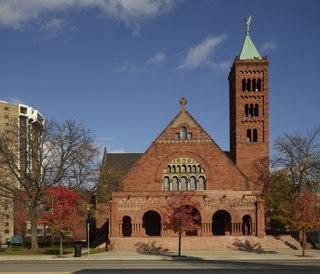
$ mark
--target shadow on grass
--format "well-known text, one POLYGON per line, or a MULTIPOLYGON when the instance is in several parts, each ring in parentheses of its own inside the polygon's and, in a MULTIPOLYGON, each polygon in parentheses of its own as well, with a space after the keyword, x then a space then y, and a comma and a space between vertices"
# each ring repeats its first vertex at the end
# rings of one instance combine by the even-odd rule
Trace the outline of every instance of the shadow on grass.
POLYGON ((247 240, 242 241, 238 239, 237 238, 233 244, 233 245, 235 248, 235 250, 248 252, 248 253, 267 254, 277 254, 277 252, 275 251, 268 251, 263 249, 260 243, 253 244, 249 242, 251 241, 247 240))

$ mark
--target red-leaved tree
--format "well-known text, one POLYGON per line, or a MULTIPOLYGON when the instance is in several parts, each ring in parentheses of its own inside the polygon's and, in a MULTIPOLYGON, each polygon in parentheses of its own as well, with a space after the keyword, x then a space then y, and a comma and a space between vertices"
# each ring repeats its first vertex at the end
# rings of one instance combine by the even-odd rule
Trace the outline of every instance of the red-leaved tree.
POLYGON ((182 234, 190 232, 195 231, 200 227, 200 216, 198 212, 195 207, 196 203, 192 201, 191 197, 187 195, 174 195, 168 199, 170 199, 165 209, 163 226, 164 224, 164 229, 168 229, 173 231, 173 232, 178 234, 178 256, 181 256, 181 238, 182 234))
POLYGON ((60 239, 60 256, 64 255, 63 254, 63 245, 62 243, 64 235, 69 232, 78 224, 82 217, 78 208, 78 203, 80 199, 79 195, 68 188, 63 186, 59 186, 57 187, 51 187, 47 189, 47 193, 46 210, 42 212, 42 223, 48 226, 52 234, 58 235, 60 239))
POLYGON ((301 233, 302 237, 302 256, 305 256, 306 242, 306 232, 309 231, 320 228, 320 198, 316 194, 305 187, 302 187, 295 197, 292 203, 287 204, 287 213, 286 218, 292 229, 296 229, 301 233))

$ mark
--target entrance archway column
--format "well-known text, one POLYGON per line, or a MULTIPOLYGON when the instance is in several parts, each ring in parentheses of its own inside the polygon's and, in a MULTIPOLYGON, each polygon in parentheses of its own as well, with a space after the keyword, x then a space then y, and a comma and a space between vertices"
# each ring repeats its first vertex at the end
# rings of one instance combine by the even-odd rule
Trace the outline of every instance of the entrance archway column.
POLYGON ((241 230, 242 222, 233 222, 232 225, 232 230, 231 235, 238 236, 242 235, 241 234, 241 230))
POLYGON ((256 225, 257 229, 256 233, 257 237, 262 238, 265 236, 265 203, 263 199, 259 198, 258 197, 256 204, 257 204, 256 209, 257 207, 256 217, 257 223, 256 225))
POLYGON ((201 235, 204 236, 208 236, 212 234, 212 222, 207 222, 209 223, 202 223, 201 228, 201 235))

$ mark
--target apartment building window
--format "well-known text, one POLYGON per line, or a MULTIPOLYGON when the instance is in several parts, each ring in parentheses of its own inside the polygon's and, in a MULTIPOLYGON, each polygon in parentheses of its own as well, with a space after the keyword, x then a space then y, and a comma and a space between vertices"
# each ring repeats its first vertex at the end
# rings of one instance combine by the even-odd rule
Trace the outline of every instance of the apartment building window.
POLYGON ((5 111, 9 111, 9 107, 6 106, 4 109, 5 111))
POLYGON ((9 119, 9 115, 5 115, 4 117, 5 119, 9 119))

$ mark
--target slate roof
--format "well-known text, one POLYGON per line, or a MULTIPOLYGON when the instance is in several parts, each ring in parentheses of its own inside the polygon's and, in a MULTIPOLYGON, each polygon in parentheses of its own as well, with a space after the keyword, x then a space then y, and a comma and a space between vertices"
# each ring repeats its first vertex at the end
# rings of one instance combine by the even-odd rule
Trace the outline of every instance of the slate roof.
POLYGON ((144 153, 109 153, 105 150, 103 158, 103 166, 107 165, 110 167, 119 167, 123 170, 126 175, 130 169, 140 158, 143 154, 144 153))

